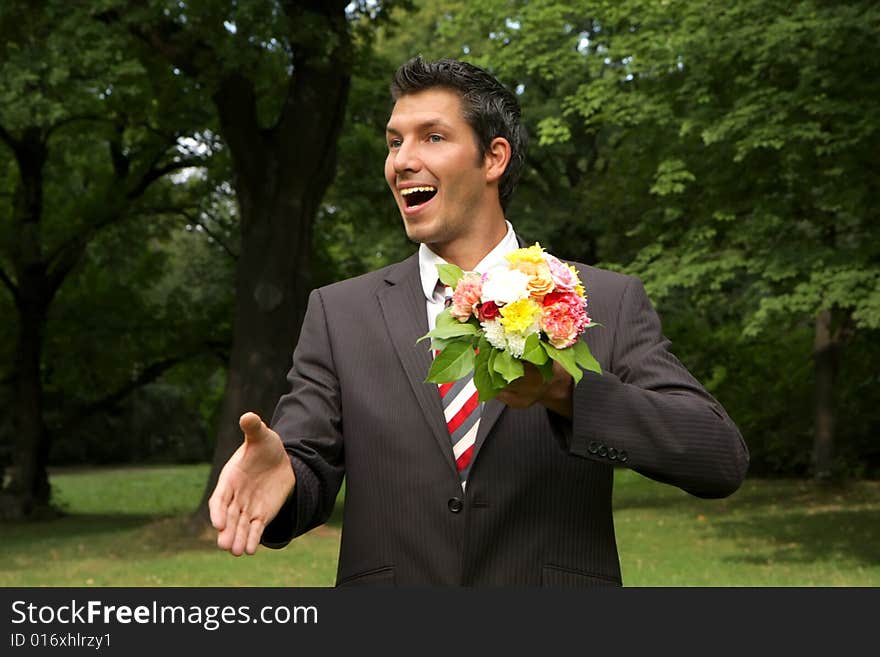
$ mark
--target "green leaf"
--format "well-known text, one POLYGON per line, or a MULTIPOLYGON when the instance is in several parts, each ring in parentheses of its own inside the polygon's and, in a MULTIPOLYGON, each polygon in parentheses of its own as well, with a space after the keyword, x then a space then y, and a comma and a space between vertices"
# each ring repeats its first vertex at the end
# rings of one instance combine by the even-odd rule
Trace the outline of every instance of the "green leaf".
POLYGON ((488 368, 489 374, 492 380, 493 387, 496 389, 501 389, 507 385, 507 382, 501 374, 495 369, 495 362, 498 356, 502 352, 490 346, 489 353, 488 368))
POLYGON ((544 343, 544 348, 546 349, 548 356, 560 364, 573 378, 576 384, 579 382, 582 376, 582 372, 578 367, 573 349, 571 348, 561 349, 557 349, 548 343, 544 343))
POLYGON ((449 344, 434 360, 430 368, 426 381, 439 384, 457 381, 467 375, 473 370, 475 357, 473 347, 466 342, 456 341, 449 344))
POLYGON ((542 365, 548 361, 548 356, 540 341, 539 335, 537 333, 528 336, 526 340, 522 360, 532 363, 538 366, 542 365))
POLYGON ((451 264, 436 264, 440 281, 454 290, 464 273, 458 266, 451 264))
POLYGON ((452 316, 450 308, 446 308, 440 312, 436 318, 435 323, 435 327, 448 326, 446 325, 460 324, 459 320, 452 316))
POLYGON ((479 327, 475 320, 472 322, 461 322, 450 314, 449 309, 444 309, 436 318, 435 328, 430 331, 418 339, 417 343, 429 338, 436 338, 445 340, 450 338, 477 334, 479 327))
POLYGON ((490 363, 492 359, 492 353, 496 351, 486 339, 482 338, 479 343, 478 348, 479 350, 475 357, 474 374, 473 380, 478 393, 478 401, 484 402, 494 398, 497 394, 500 388, 496 387, 490 369, 490 363))
POLYGON ((447 348, 451 343, 455 341, 454 339, 450 339, 434 338, 432 336, 431 341, 430 349, 433 351, 441 351, 447 348))
POLYGON ((473 324, 457 322, 455 324, 440 326, 431 331, 424 337, 428 337, 445 339, 464 336, 472 336, 477 334, 477 329, 473 324))
POLYGON ((499 352, 495 358, 493 366, 496 372, 502 375, 502 376, 508 384, 524 375, 524 367, 522 362, 512 356, 507 350, 499 352))
POLYGON ((573 347, 574 354, 577 365, 582 368, 596 373, 602 375, 602 370, 601 366, 592 354, 588 346, 585 342, 579 340, 573 347))

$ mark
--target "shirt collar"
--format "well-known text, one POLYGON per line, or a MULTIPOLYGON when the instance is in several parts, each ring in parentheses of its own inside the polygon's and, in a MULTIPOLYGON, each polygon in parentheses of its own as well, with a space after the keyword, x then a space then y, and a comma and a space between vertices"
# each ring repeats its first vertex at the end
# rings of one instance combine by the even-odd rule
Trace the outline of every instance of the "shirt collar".
MULTIPOLYGON (((438 279, 436 264, 446 264, 445 260, 433 252, 425 243, 419 245, 418 255, 420 275, 424 295, 429 301, 433 299, 438 279)), ((504 263, 504 258, 506 254, 519 248, 519 244, 510 221, 505 221, 507 228, 507 233, 502 239, 476 266, 473 271, 484 273, 492 267, 504 263)))

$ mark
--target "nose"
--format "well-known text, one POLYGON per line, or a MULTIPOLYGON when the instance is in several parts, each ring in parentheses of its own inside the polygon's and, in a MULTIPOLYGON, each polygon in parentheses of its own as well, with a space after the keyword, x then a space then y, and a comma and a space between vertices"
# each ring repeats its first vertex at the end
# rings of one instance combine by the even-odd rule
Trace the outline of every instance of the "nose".
POLYGON ((399 174, 407 171, 416 172, 420 170, 422 166, 417 147, 411 142, 406 141, 393 153, 393 165, 395 172, 399 174))

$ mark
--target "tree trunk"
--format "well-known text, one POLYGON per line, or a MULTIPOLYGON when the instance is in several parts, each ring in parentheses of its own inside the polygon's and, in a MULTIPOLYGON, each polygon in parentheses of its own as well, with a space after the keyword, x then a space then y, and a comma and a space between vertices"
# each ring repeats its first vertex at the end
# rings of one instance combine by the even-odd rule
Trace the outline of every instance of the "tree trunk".
POLYGON ((828 310, 821 310, 816 317, 813 355, 815 370, 815 430, 813 452, 814 478, 822 482, 831 478, 834 435, 834 404, 833 397, 838 354, 838 345, 837 338, 832 332, 832 312, 828 310))
POLYGON ((293 347, 296 343, 308 293, 311 288, 309 268, 310 230, 315 211, 283 212, 278 208, 263 207, 258 202, 251 210, 263 219, 243 242, 238 262, 233 340, 227 380, 210 477, 197 513, 203 519, 207 519, 207 503, 223 465, 243 440, 238 419, 246 411, 256 412, 268 423, 277 400, 284 391, 293 347), (271 228, 280 224, 288 226, 275 231, 271 228))
POLYGON ((43 417, 43 390, 40 365, 46 316, 45 306, 39 298, 35 299, 33 294, 28 298, 27 286, 22 284, 21 289, 28 305, 19 314, 19 331, 14 370, 15 387, 13 415, 15 438, 10 482, 4 490, 0 516, 7 518, 19 518, 33 515, 38 511, 48 509, 50 500, 50 489, 47 470, 50 443, 43 417))
POLYGON ((43 390, 41 372, 42 347, 48 306, 52 296, 44 257, 41 230, 43 195, 43 169, 47 156, 44 134, 39 129, 27 129, 19 140, 12 143, 20 176, 14 195, 14 224, 16 251, 13 257, 17 281, 15 301, 19 317, 19 329, 13 373, 15 389, 12 413, 15 437, 10 480, 0 499, 0 517, 21 517, 32 515, 36 510, 48 508, 50 492, 47 470, 49 450, 49 439, 43 416, 43 390))
POLYGON ((336 46, 330 54, 311 57, 302 54, 291 81, 282 115, 272 129, 260 129, 257 124, 253 82, 241 75, 228 77, 214 97, 220 115, 222 136, 229 146, 235 174, 241 226, 241 248, 238 262, 234 324, 230 364, 210 476, 194 518, 198 527, 209 518, 207 503, 223 466, 243 439, 238 420, 245 411, 257 412, 268 424, 279 397, 286 389, 286 377, 305 311, 308 294, 313 286, 311 268, 312 228, 319 205, 335 173, 337 140, 342 127, 351 74, 351 43, 342 5, 335 14, 324 16, 336 46))

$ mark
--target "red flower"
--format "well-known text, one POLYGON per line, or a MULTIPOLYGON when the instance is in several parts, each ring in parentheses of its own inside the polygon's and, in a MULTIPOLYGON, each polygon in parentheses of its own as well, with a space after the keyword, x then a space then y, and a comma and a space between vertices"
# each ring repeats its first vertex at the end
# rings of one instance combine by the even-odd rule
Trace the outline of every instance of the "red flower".
POLYGON ((500 314, 500 310, 494 301, 487 301, 478 306, 478 316, 480 321, 486 321, 495 319, 500 314))

